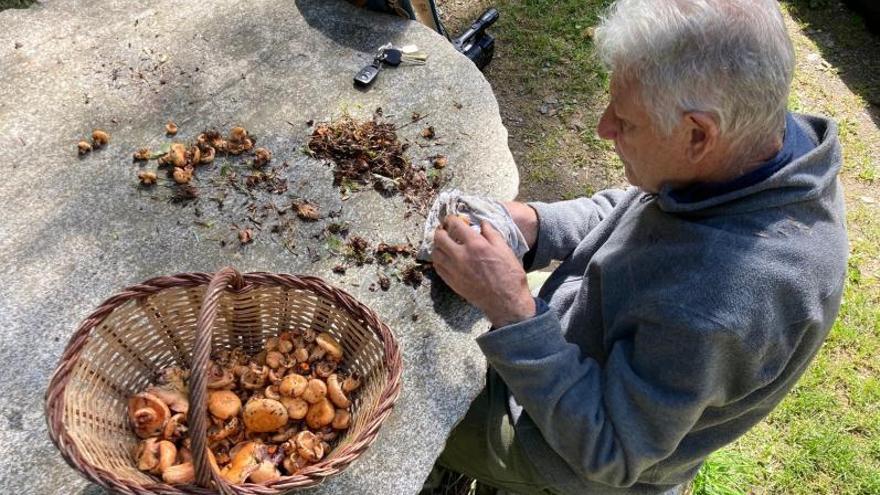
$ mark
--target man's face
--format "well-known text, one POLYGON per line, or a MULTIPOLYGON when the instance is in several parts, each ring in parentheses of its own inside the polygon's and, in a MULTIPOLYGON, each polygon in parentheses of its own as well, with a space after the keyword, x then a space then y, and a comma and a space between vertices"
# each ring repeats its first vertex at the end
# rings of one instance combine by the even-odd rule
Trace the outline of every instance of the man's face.
POLYGON ((692 181, 694 173, 686 157, 689 136, 683 125, 677 126, 671 136, 663 136, 653 123, 651 118, 642 103, 637 85, 626 82, 614 75, 611 82, 611 98, 609 104, 599 122, 597 130, 599 137, 613 141, 617 152, 624 164, 627 179, 630 183, 647 191, 657 193, 664 184, 677 185, 685 184, 692 181))

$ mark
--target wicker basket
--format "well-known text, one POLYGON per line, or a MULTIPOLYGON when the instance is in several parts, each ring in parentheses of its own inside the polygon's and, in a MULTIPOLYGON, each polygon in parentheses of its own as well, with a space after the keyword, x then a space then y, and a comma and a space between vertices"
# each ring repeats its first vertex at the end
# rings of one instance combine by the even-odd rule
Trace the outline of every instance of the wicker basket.
POLYGON ((400 388, 401 361, 398 348, 390 330, 372 311, 343 291, 335 289, 316 277, 263 273, 240 274, 230 267, 215 273, 188 273, 156 278, 128 288, 107 300, 82 323, 71 339, 49 383, 45 401, 49 435, 67 462, 101 487, 127 494, 277 494, 314 485, 348 467, 375 439, 382 421, 389 415, 400 388), (298 327, 330 332, 343 344, 346 368, 362 375, 364 383, 353 401, 351 427, 342 435, 332 451, 322 460, 294 474, 264 485, 249 484, 229 485, 209 465, 206 453, 206 371, 212 347, 229 348, 239 346, 249 352, 258 353, 267 338, 298 327), (160 369, 172 365, 192 367, 189 423, 197 485, 173 486, 138 470, 131 451, 138 442, 127 421, 127 397, 144 389, 160 369))

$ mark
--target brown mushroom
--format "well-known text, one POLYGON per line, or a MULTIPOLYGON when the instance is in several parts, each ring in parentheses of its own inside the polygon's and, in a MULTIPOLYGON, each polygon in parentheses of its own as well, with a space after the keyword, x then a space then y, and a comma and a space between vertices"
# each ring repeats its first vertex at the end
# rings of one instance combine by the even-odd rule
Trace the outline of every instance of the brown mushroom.
POLYGON ((245 389, 252 390, 260 389, 265 386, 269 370, 268 366, 260 366, 256 364, 252 364, 246 372, 241 376, 240 383, 245 389))
POLYGON ((138 465, 138 469, 142 471, 151 471, 155 469, 159 462, 159 439, 152 437, 141 441, 138 445, 135 456, 137 459, 138 465))
POLYGON ((193 166, 198 165, 200 162, 201 156, 201 152, 198 146, 192 146, 187 154, 187 163, 193 166))
POLYGON ((249 476, 248 480, 253 483, 265 483, 279 479, 281 474, 273 462, 269 461, 263 461, 258 466, 249 476))
POLYGON ((141 184, 145 186, 154 185, 157 181, 157 175, 155 172, 147 171, 139 171, 137 176, 141 184))
POLYGON ((296 448, 296 454, 303 458, 305 460, 311 462, 316 462, 323 458, 324 452, 320 439, 313 432, 305 430, 299 433, 294 440, 296 448))
POLYGON ((276 431, 287 423, 288 419, 287 409, 281 402, 271 399, 252 399, 245 403, 243 417, 247 430, 259 433, 276 431))
POLYGON ((305 467, 307 467, 309 463, 307 460, 299 456, 297 452, 294 452, 284 459, 283 465, 288 474, 292 475, 305 467))
POLYGON ((230 129, 229 141, 236 143, 241 143, 245 141, 248 137, 248 133, 245 128, 237 126, 230 129))
POLYGON ((347 393, 349 393, 359 388, 360 384, 360 379, 357 374, 353 374, 345 378, 345 379, 342 383, 342 390, 347 393))
POLYGON ((350 400, 346 397, 338 378, 338 375, 332 373, 327 379, 327 395, 335 406, 341 409, 347 409, 351 404, 350 400))
POLYGON ((278 346, 278 350, 283 353, 288 353, 292 351, 294 346, 292 342, 288 339, 280 339, 278 346))
POLYGON ((216 152, 214 147, 210 146, 205 146, 201 155, 199 162, 201 164, 205 164, 210 163, 214 161, 216 152))
POLYGON ((335 409, 332 403, 325 398, 318 402, 310 405, 305 418, 306 424, 313 429, 319 429, 332 423, 335 416, 335 409))
POLYGON ((258 466, 258 460, 256 456, 257 442, 248 442, 236 451, 231 462, 220 472, 221 476, 228 482, 234 484, 242 484, 248 477, 258 466))
POLYGON ((279 345, 280 341, 279 337, 271 337, 265 342, 264 349, 267 351, 274 351, 278 350, 279 345))
POLYGON ((77 145, 79 155, 84 155, 92 151, 92 145, 86 141, 80 141, 77 145))
POLYGON ((301 362, 300 363, 308 361, 309 355, 308 350, 304 347, 299 347, 294 351, 293 355, 297 362, 301 362))
POLYGON ((324 399, 327 393, 327 389, 326 385, 322 380, 316 379, 309 379, 306 387, 302 394, 302 398, 308 403, 313 404, 318 402, 324 399))
POLYGON ((261 167, 265 165, 272 160, 272 153, 265 148, 260 147, 255 149, 254 152, 255 156, 254 161, 254 166, 261 167))
POLYGON ((334 373, 337 367, 336 362, 327 360, 322 360, 315 363, 314 368, 314 372, 318 377, 326 379, 334 373))
POLYGON ((207 438, 210 444, 214 444, 233 437, 237 434, 241 432, 241 423, 238 417, 232 417, 226 422, 210 428, 207 432, 207 438))
POLYGON ((184 167, 186 164, 186 148, 184 144, 180 143, 173 143, 170 148, 168 155, 168 161, 175 167, 184 167))
POLYGON ((266 398, 276 400, 280 400, 282 397, 278 390, 278 387, 274 385, 270 385, 265 388, 264 394, 266 398))
POLYGON ((172 416, 167 422, 163 430, 162 438, 166 440, 175 441, 182 437, 188 430, 188 428, 185 423, 186 421, 186 415, 183 413, 179 413, 172 416))
POLYGON ((195 479, 195 474, 192 462, 185 462, 183 463, 171 466, 164 471, 162 475, 162 480, 169 484, 185 484, 192 483, 195 479))
POLYGON ((151 471, 155 474, 161 474, 174 464, 177 456, 177 448, 173 442, 165 440, 163 440, 158 443, 159 460, 157 466, 151 471))
POLYGON ((335 411, 335 415, 332 422, 332 428, 339 430, 344 430, 348 428, 350 424, 351 414, 346 410, 338 409, 335 411))
POLYGON ((169 120, 165 127, 166 134, 169 135, 175 135, 178 131, 179 129, 175 122, 169 120))
POLYGON ((304 393, 308 383, 308 379, 304 376, 293 373, 284 377, 279 386, 279 391, 284 395, 290 397, 298 397, 304 393))
POLYGON ((233 392, 229 390, 217 390, 209 392, 208 397, 208 408, 210 413, 215 417, 222 420, 226 420, 235 416, 240 412, 242 404, 240 398, 233 392))
MULTIPOLYGON (((268 438, 270 441, 279 444, 281 444, 287 441, 295 435, 298 431, 297 427, 293 426, 294 427, 289 427, 285 430, 275 434, 268 438)), ((296 417, 291 419, 297 419, 296 417)))
POLYGON ((129 414, 132 425, 135 432, 140 438, 144 438, 159 435, 162 431, 166 422, 170 416, 170 411, 163 401, 151 394, 147 393, 140 393, 131 397, 128 404, 129 414))
POLYGON ((192 180, 193 174, 193 170, 189 165, 184 167, 175 167, 172 173, 173 178, 176 183, 181 184, 188 184, 192 180))
POLYGON ((149 388, 145 391, 157 397, 167 405, 171 411, 178 413, 187 413, 189 409, 189 399, 185 391, 182 391, 173 386, 155 386, 149 388))
POLYGON ((276 369, 282 366, 285 362, 285 356, 280 352, 274 350, 267 352, 266 357, 266 363, 271 369, 276 369))
POLYGON ((95 148, 99 148, 109 143, 110 137, 108 133, 104 131, 99 129, 95 129, 92 134, 92 138, 93 144, 95 148))
POLYGON ((317 337, 316 342, 327 354, 329 358, 337 362, 342 360, 343 354, 343 349, 341 345, 333 336, 326 332, 322 332, 317 337))
POLYGON ((313 363, 322 359, 327 355, 327 351, 323 348, 319 346, 314 346, 311 351, 308 358, 308 362, 313 363))
POLYGON ((233 384, 235 378, 232 371, 225 369, 218 364, 212 364, 209 368, 209 373, 207 387, 209 389, 222 389, 228 387, 233 384))
POLYGON ((181 447, 178 451, 178 463, 192 462, 193 458, 191 449, 187 447, 181 447))
POLYGON ((148 148, 140 148, 135 152, 133 154, 133 159, 136 161, 146 161, 150 159, 151 154, 148 148))
POLYGON ((303 419, 306 415, 309 409, 309 404, 301 398, 283 397, 280 401, 286 408, 290 419, 297 420, 303 419))

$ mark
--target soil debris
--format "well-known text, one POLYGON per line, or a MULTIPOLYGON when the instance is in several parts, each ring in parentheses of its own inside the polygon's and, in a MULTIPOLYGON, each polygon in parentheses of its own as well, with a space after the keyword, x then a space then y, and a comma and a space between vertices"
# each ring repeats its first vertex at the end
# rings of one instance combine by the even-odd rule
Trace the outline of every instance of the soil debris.
POLYGON ((432 201, 440 185, 439 177, 429 178, 425 171, 414 167, 404 153, 407 146, 399 142, 394 123, 373 120, 361 121, 345 116, 332 122, 317 123, 308 143, 308 151, 315 157, 332 161, 335 165, 334 174, 334 185, 339 187, 351 182, 370 185, 385 193, 400 192, 407 201, 420 211, 425 211, 432 201))

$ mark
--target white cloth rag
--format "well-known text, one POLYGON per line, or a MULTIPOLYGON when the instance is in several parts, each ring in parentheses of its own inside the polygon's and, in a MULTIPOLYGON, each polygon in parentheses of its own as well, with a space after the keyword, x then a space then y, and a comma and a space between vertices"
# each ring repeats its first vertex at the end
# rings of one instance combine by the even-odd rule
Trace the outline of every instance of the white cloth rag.
POLYGON ((516 225, 507 209, 499 202, 491 198, 467 195, 456 189, 452 189, 441 192, 435 200, 428 214, 424 229, 424 234, 417 259, 430 262, 434 247, 434 234, 437 227, 441 225, 448 215, 460 215, 466 217, 470 220, 470 228, 479 233, 481 229, 480 225, 481 221, 487 221, 500 233, 517 257, 521 259, 529 249, 524 236, 516 225))

